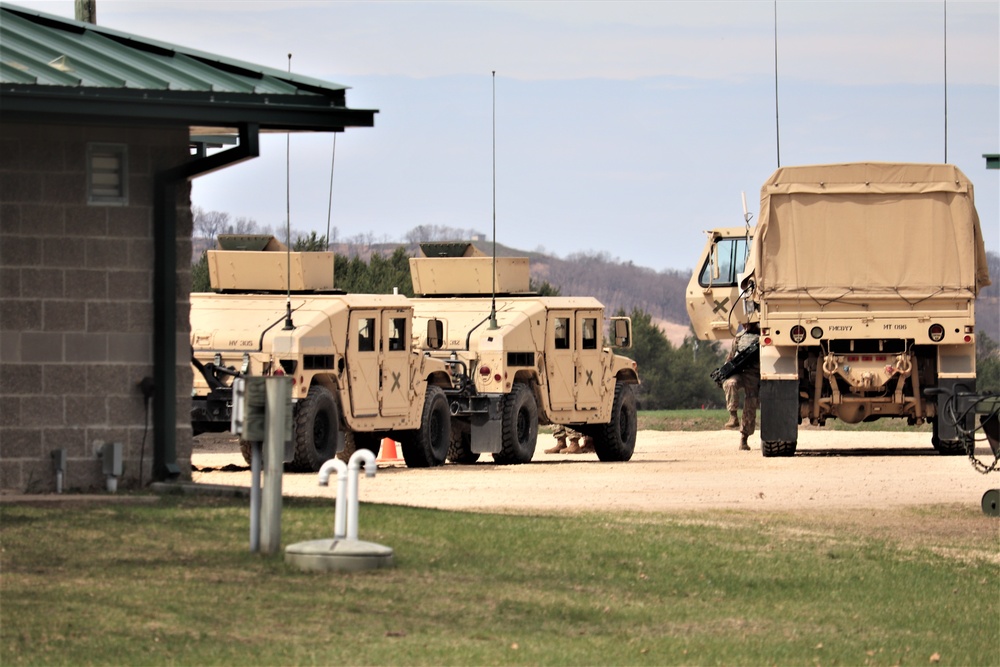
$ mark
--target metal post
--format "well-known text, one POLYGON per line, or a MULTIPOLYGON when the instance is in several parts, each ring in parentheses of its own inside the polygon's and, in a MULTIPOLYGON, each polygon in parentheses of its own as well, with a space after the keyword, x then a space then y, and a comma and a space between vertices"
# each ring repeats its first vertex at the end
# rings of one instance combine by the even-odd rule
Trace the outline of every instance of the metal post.
POLYGON ((260 552, 260 543, 261 495, 262 444, 258 442, 251 442, 251 475, 250 498, 250 552, 255 553, 260 552))
POLYGON ((291 400, 291 383, 289 377, 269 377, 266 382, 267 417, 266 436, 264 443, 264 478, 262 502, 261 535, 264 553, 275 554, 280 550, 282 475, 285 455, 285 442, 288 436, 289 424, 288 414, 291 400))

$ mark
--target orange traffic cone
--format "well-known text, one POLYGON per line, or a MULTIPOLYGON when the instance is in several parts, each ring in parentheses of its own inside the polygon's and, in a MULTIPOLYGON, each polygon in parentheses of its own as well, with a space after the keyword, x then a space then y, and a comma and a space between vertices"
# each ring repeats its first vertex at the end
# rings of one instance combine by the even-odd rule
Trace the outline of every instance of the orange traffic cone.
POLYGON ((384 438, 382 441, 377 460, 379 462, 395 462, 399 461, 396 448, 396 444, 394 440, 390 438, 384 438))

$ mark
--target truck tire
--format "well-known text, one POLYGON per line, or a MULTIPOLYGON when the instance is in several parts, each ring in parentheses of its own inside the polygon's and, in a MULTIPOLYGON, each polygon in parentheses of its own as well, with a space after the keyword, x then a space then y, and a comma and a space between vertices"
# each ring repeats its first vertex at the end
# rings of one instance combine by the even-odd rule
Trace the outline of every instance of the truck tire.
POLYGON ((938 425, 940 417, 937 417, 932 420, 932 445, 939 454, 946 456, 966 455, 968 453, 966 446, 962 440, 942 440, 939 436, 939 432, 938 425))
POLYGON ((761 380, 760 385, 760 425, 761 449, 763 457, 792 457, 795 453, 797 444, 799 399, 798 381, 793 380, 761 380))
POLYGON ((419 468, 439 466, 445 463, 451 441, 451 416, 448 402, 442 389, 436 386, 428 386, 421 418, 420 427, 416 430, 401 432, 401 448, 406 466, 412 468, 419 468))
POLYGON ((451 423, 451 441, 447 459, 453 463, 460 464, 471 464, 478 461, 480 454, 472 451, 471 444, 471 427, 467 421, 458 419, 453 419, 451 423))
POLYGON ((531 389, 523 383, 515 383, 510 393, 503 399, 501 451, 492 455, 497 464, 518 464, 530 462, 533 457, 537 440, 538 424, 537 405, 531 389))
POLYGON ((636 401, 630 385, 617 383, 615 390, 611 419, 608 423, 603 425, 595 432, 594 443, 597 456, 602 462, 629 461, 634 452, 637 432, 637 420, 636 401))
POLYGON ((761 441, 762 455, 765 457, 790 457, 794 456, 798 442, 768 441, 761 441))
POLYGON ((309 389, 307 397, 296 404, 294 415, 294 459, 288 467, 292 471, 309 472, 317 472, 324 462, 335 457, 337 453, 337 436, 340 426, 340 416, 336 400, 329 390, 321 386, 314 386, 309 389))

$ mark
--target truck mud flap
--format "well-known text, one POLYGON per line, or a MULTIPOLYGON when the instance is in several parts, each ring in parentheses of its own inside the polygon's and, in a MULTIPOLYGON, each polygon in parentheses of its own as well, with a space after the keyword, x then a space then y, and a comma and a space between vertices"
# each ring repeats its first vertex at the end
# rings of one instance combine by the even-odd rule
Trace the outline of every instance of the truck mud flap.
POLYGON ((760 436, 762 441, 793 443, 797 441, 797 436, 799 416, 799 392, 797 380, 763 380, 760 384, 760 401, 761 413, 760 436))

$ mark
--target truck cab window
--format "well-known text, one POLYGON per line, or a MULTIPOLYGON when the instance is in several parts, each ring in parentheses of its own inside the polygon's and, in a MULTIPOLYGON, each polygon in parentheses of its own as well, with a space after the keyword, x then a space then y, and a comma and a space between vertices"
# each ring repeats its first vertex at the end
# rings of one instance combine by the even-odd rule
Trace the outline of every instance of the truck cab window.
POLYGON ((739 276, 744 270, 748 252, 748 246, 746 237, 720 239, 715 245, 700 274, 699 283, 702 287, 717 287, 736 286, 739 276), (717 269, 717 275, 713 275, 717 269), (713 262, 717 262, 717 266, 713 262))

